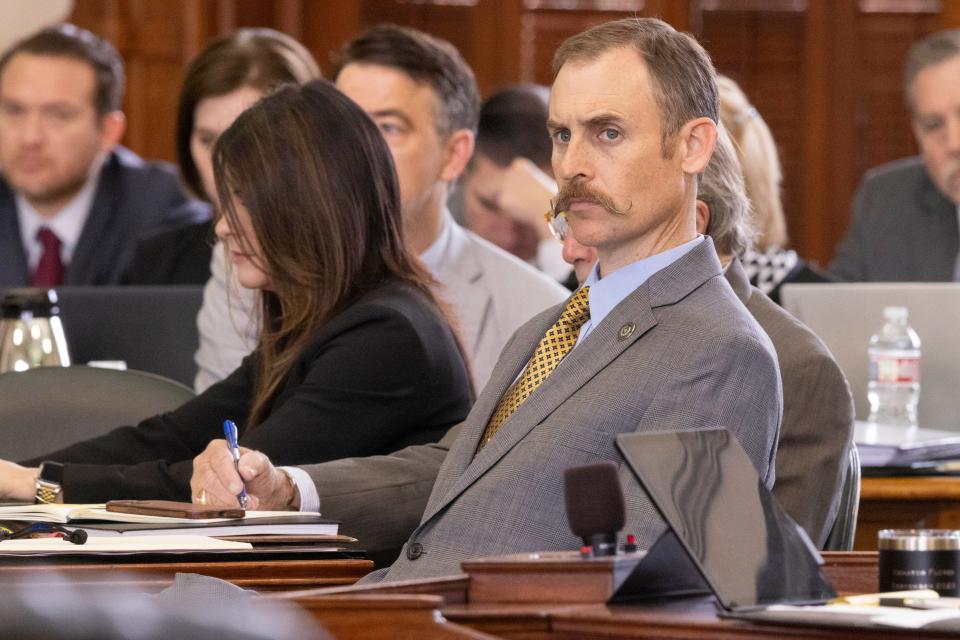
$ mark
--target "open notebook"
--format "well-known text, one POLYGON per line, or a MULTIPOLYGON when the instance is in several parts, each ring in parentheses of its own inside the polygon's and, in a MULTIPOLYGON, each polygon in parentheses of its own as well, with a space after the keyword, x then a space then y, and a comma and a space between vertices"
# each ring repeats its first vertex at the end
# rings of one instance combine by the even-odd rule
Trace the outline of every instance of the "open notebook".
POLYGON ((149 552, 237 551, 252 549, 252 545, 248 543, 223 540, 201 535, 159 535, 146 537, 128 538, 102 538, 88 537, 84 544, 77 545, 58 537, 18 539, 0 541, 0 555, 18 554, 33 555, 47 555, 53 553, 86 554, 127 554, 149 552))
POLYGON ((135 535, 152 534, 194 533, 209 536, 254 535, 336 535, 338 531, 338 522, 320 519, 318 512, 267 511, 247 511, 242 519, 217 518, 213 519, 195 519, 155 516, 107 511, 103 503, 97 504, 35 504, 0 506, 0 521, 50 522, 74 525, 84 528, 92 536, 122 533, 135 535))

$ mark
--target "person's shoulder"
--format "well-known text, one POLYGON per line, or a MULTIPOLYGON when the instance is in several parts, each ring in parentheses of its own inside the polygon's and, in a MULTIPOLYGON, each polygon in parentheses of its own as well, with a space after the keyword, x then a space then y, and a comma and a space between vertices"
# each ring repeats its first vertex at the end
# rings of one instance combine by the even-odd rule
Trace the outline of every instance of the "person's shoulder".
POLYGON ((423 291, 412 284, 389 277, 374 288, 362 294, 334 315, 327 324, 334 329, 341 329, 356 325, 373 326, 379 323, 398 323, 413 326, 431 325, 442 322, 442 315, 436 303, 423 291))
POLYGON ((786 359, 815 359, 826 358, 832 362, 833 358, 826 346, 814 332, 792 315, 774 302, 755 286, 747 306, 748 310, 772 341, 783 366, 787 366, 786 359))
POLYGON ((190 198, 181 185, 176 168, 169 163, 161 161, 147 161, 128 149, 118 146, 113 149, 106 160, 101 174, 100 187, 115 195, 113 205, 116 211, 125 213, 137 221, 148 234, 158 231, 164 231, 185 225, 205 223, 211 216, 211 208, 208 203, 190 198))
POLYGON ((178 173, 174 164, 160 160, 146 160, 128 148, 121 146, 117 146, 110 153, 106 161, 105 169, 112 169, 130 180, 139 180, 150 181, 157 180, 178 182, 178 173))
POLYGON ((552 278, 527 263, 468 230, 461 228, 468 245, 482 268, 484 277, 492 280, 498 294, 513 295, 536 304, 542 303, 553 304, 568 298, 570 292, 552 278))
POLYGON ((865 187, 873 189, 902 189, 906 186, 929 181, 925 166, 920 156, 912 156, 892 161, 870 169, 864 175, 863 183, 865 187))
POLYGON ((757 320, 738 297, 724 276, 720 273, 707 279, 673 304, 654 309, 659 324, 670 341, 684 343, 684 349, 704 349, 703 354, 739 351, 769 354, 771 360, 776 361, 776 351, 770 338, 757 320))

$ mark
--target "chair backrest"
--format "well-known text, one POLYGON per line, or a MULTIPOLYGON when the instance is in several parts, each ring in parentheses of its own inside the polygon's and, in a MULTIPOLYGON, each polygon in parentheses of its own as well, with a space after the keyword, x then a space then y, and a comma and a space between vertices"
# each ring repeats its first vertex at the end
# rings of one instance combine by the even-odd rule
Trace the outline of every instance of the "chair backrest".
POLYGON ((192 386, 196 372, 194 357, 199 341, 196 319, 202 300, 202 286, 120 286, 58 287, 60 314, 73 364, 85 364, 91 361, 117 360, 125 362, 128 368, 157 374, 192 386))
POLYGON ((859 507, 861 476, 860 458, 856 445, 851 441, 848 458, 848 462, 841 489, 841 498, 836 518, 824 546, 824 550, 833 551, 849 551, 853 549, 859 507))
POLYGON ((136 424, 143 419, 178 407, 195 396, 192 389, 175 381, 153 374, 132 370, 122 371, 81 366, 66 367, 47 367, 0 374, 0 458, 15 461, 36 457, 101 434, 119 426, 136 424))

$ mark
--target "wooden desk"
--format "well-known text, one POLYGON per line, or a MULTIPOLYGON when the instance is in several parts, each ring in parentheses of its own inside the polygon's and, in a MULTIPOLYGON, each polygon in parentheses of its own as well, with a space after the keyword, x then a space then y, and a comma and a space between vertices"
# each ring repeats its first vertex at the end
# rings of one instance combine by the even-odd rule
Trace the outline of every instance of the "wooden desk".
POLYGON ((877 531, 886 528, 939 528, 960 529, 960 477, 938 476, 916 476, 918 477, 862 478, 858 521, 854 549, 859 550, 877 550, 877 531))
POLYGON ((211 558, 208 553, 205 557, 191 559, 191 555, 171 555, 146 559, 115 557, 105 560, 101 558, 66 558, 53 560, 41 558, 0 558, 0 584, 13 581, 28 581, 42 584, 56 581, 57 576, 64 576, 81 585, 108 584, 112 586, 134 587, 146 590, 158 590, 171 585, 176 573, 195 573, 223 579, 241 587, 264 591, 294 590, 345 585, 351 585, 373 568, 373 561, 344 557, 340 555, 324 558, 320 554, 304 555, 287 559, 242 558, 239 554, 226 555, 222 558, 211 558))
MULTIPOLYGON (((921 637, 933 639, 951 637, 944 635, 890 630, 838 629, 759 624, 719 617, 712 596, 644 604, 611 606, 587 603, 517 604, 470 602, 470 577, 465 575, 438 580, 414 581, 368 587, 350 587, 309 592, 279 594, 275 597, 293 599, 308 609, 341 640, 406 637, 424 640, 432 638, 459 639, 488 638, 544 639, 621 638, 626 639, 649 638, 741 640, 746 638, 829 639, 921 637), (399 627, 392 622, 402 611, 405 627, 399 627)), ((877 582, 877 557, 875 553, 835 553, 825 553, 825 573, 840 593, 876 591, 877 582)))

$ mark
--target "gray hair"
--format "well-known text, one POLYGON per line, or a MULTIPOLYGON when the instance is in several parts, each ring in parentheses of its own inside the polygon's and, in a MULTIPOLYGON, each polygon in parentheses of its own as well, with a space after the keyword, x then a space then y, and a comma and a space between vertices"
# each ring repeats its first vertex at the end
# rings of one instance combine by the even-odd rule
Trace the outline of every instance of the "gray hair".
POLYGON ((732 141, 725 128, 721 125, 718 129, 717 143, 710 161, 702 176, 697 198, 707 204, 710 214, 706 232, 713 240, 719 255, 735 254, 739 256, 752 247, 756 233, 751 214, 751 205, 746 193, 741 167, 732 141))
POLYGON ((914 112, 914 83, 917 75, 926 68, 940 64, 960 54, 960 29, 953 29, 936 32, 914 44, 908 52, 904 68, 904 85, 906 104, 909 111, 914 112))

